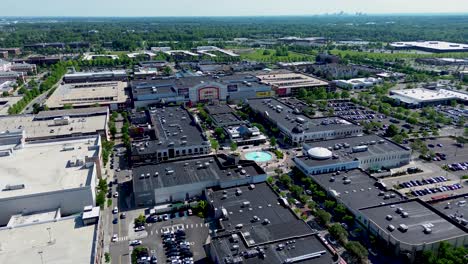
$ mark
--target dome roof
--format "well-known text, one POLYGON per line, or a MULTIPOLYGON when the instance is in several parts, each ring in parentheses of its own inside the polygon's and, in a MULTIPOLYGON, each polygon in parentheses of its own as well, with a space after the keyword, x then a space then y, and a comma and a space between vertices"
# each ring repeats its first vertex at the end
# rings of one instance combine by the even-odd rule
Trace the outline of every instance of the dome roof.
POLYGON ((311 158, 318 159, 322 160, 331 158, 332 156, 332 152, 329 150, 325 148, 320 147, 316 147, 308 150, 308 154, 311 158))

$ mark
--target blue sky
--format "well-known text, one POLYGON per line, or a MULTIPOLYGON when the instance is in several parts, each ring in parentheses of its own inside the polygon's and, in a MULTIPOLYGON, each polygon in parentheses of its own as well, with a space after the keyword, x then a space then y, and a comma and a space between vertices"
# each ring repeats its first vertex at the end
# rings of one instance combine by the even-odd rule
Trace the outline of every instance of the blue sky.
POLYGON ((351 13, 357 12, 374 13, 449 13, 453 12, 460 13, 468 13, 468 0, 446 0, 442 1, 428 0, 171 0, 138 0, 134 1, 126 0, 1 0, 0 16, 257 16, 280 15, 307 15, 329 13, 334 13, 342 10, 351 13))

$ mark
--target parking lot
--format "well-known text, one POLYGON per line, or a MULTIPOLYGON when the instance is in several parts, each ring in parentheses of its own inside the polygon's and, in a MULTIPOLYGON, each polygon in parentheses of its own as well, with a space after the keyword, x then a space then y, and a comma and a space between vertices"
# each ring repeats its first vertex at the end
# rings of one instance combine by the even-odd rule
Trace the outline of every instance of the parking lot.
MULTIPOLYGON (((204 263, 206 256, 203 246, 206 242, 209 235, 210 223, 205 222, 205 220, 196 216, 188 216, 186 211, 184 215, 174 214, 168 214, 168 219, 164 220, 161 214, 158 222, 148 222, 139 230, 135 228, 134 219, 148 210, 141 209, 126 212, 127 216, 125 221, 120 220, 121 223, 127 225, 127 227, 119 229, 121 235, 117 237, 116 241, 112 242, 111 247, 112 263, 129 263, 131 254, 133 250, 132 242, 137 246, 141 246, 147 248, 149 258, 147 263, 151 263, 151 257, 155 255, 158 263, 170 263, 171 259, 180 255, 180 259, 187 257, 186 263, 204 263), (183 241, 179 236, 177 243, 177 249, 181 248, 178 245, 183 242, 184 250, 189 249, 190 253, 177 251, 173 245, 169 251, 167 243, 162 242, 168 237, 163 237, 163 234, 169 234, 184 231, 183 241), (121 231, 124 229, 127 233, 121 231)), ((144 215, 147 220, 150 215, 144 215)))
POLYGON ((338 116, 350 121, 358 123, 365 122, 365 123, 376 122, 383 124, 380 128, 374 128, 374 132, 378 134, 383 134, 389 125, 393 124, 402 129, 406 130, 407 132, 411 130, 415 131, 421 128, 417 125, 409 124, 403 121, 392 118, 387 116, 365 107, 355 104, 351 102, 332 102, 334 101, 328 103, 327 107, 334 110, 334 116, 338 116))
POLYGON ((420 172, 393 177, 385 178, 381 181, 388 186, 393 187, 402 194, 408 197, 417 197, 423 200, 431 200, 458 194, 467 193, 468 191, 468 185, 457 176, 450 172, 444 170, 436 164, 422 161, 416 161, 398 170, 399 171, 406 171, 407 168, 414 167, 421 169, 423 171, 420 172))
POLYGON ((445 156, 438 155, 431 161, 441 167, 448 166, 450 172, 458 176, 468 175, 468 148, 465 146, 458 145, 456 141, 451 138, 438 138, 434 139, 427 139, 425 142, 431 152, 444 154, 445 156))

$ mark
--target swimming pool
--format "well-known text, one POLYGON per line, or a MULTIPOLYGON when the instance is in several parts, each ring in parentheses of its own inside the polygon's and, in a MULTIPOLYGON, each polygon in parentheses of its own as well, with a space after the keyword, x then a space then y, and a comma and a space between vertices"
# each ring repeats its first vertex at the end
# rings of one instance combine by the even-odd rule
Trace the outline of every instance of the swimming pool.
POLYGON ((250 152, 246 154, 245 155, 245 159, 254 161, 259 162, 266 162, 271 160, 272 159, 272 155, 269 153, 267 152, 257 151, 255 152, 250 152))

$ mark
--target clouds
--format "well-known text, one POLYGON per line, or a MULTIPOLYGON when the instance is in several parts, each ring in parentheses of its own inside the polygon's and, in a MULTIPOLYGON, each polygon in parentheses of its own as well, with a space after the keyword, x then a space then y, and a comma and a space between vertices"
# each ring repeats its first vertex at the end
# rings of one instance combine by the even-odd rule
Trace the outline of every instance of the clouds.
POLYGON ((16 0, 2 0, 1 16, 252 16, 275 15, 305 15, 331 13, 342 11, 350 13, 358 12, 373 13, 433 13, 468 12, 468 1, 456 0, 435 1, 431 0, 304 0, 181 0, 172 1, 162 0, 139 0, 135 1, 121 0, 40 0, 24 0, 20 3, 16 0))

